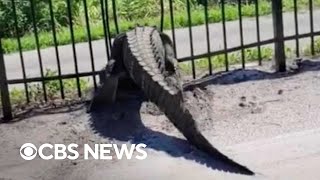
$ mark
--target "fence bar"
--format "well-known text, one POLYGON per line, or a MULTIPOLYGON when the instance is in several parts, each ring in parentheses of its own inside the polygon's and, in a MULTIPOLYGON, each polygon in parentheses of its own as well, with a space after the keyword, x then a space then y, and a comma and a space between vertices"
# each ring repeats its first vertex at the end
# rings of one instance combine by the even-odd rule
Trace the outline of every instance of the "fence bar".
POLYGON ((2 47, 1 34, 0 37, 0 85, 1 99, 3 111, 4 118, 2 119, 6 122, 13 119, 12 111, 11 107, 10 96, 9 92, 7 79, 5 65, 3 53, 2 47))
MULTIPOLYGON (((61 77, 62 72, 61 73, 61 68, 60 57, 58 47, 56 31, 56 27, 54 17, 53 7, 52 0, 49 0, 49 5, 51 21, 51 25, 53 34, 53 38, 55 49, 56 56, 57 62, 58 76, 61 77)), ((64 89, 63 83, 61 78, 59 80, 60 90, 61 98, 63 99, 65 98, 64 89)))
POLYGON ((309 6, 310 20, 310 24, 311 40, 311 54, 314 55, 315 55, 315 46, 314 33, 313 35, 314 31, 314 27, 313 12, 313 0, 309 0, 309 6))
POLYGON ((194 57, 193 59, 194 55, 193 42, 192 24, 191 15, 190 0, 187 0, 187 6, 188 22, 189 30, 190 46, 191 55, 192 71, 194 80, 196 77, 195 66, 194 57))
MULTIPOLYGON (((240 45, 243 46, 244 44, 243 29, 242 14, 242 0, 238 0, 238 9, 239 21, 240 37, 240 45)), ((245 66, 245 50, 243 47, 241 50, 241 55, 242 67, 244 70, 245 66)))
POLYGON ((299 37, 298 38, 299 33, 298 18, 298 9, 297 0, 294 0, 294 15, 295 27, 295 31, 296 39, 295 37, 296 45, 296 56, 298 57, 300 56, 299 37))
POLYGON ((119 29, 117 15, 116 2, 117 1, 113 0, 112 1, 113 15, 115 26, 117 34, 119 34, 119 29))
POLYGON ((106 16, 105 15, 106 19, 106 24, 108 36, 109 44, 110 51, 109 52, 111 58, 111 51, 112 45, 111 34, 110 30, 109 17, 108 1, 109 0, 105 0, 105 4, 106 8, 105 6, 106 10, 105 14, 106 16))
MULTIPOLYGON (((304 38, 310 37, 312 34, 315 36, 320 36, 320 31, 319 31, 312 33, 308 33, 300 34, 298 36, 299 39, 304 38)), ((288 36, 284 37, 285 42, 286 41, 290 40, 294 40, 296 37, 296 35, 290 35, 292 36, 288 36)))
MULTIPOLYGON (((205 23, 206 31, 207 47, 207 51, 209 54, 211 50, 210 49, 211 46, 210 41, 210 35, 209 26, 208 11, 208 0, 205 0, 205 5, 204 3, 205 10, 204 8, 205 16, 205 23)), ((212 67, 211 56, 208 56, 209 71, 209 75, 212 75, 212 67)))
POLYGON ((161 13, 160 26, 160 31, 163 32, 163 27, 164 29, 163 25, 164 27, 164 4, 163 0, 160 0, 161 9, 161 13))
POLYGON ((275 47, 274 45, 275 62, 276 70, 280 72, 282 72, 286 71, 286 65, 284 39, 284 35, 282 7, 282 0, 272 0, 272 5, 273 23, 274 29, 275 47))
POLYGON ((107 59, 110 59, 110 54, 109 50, 108 37, 106 23, 105 10, 104 1, 102 0, 100 0, 101 13, 102 17, 103 30, 105 43, 106 51, 107 55, 107 59))
POLYGON ((258 61, 259 65, 262 65, 262 61, 261 46, 259 43, 261 42, 260 27, 260 19, 259 15, 260 17, 259 6, 259 0, 256 0, 255 3, 255 12, 256 22, 257 38, 258 43, 257 47, 258 51, 258 56, 259 60, 258 61))
POLYGON ((7 80, 7 83, 10 84, 18 84, 26 82, 28 83, 35 82, 39 82, 44 81, 42 80, 49 81, 58 80, 59 78, 64 79, 73 79, 77 77, 86 77, 94 75, 98 75, 102 72, 100 71, 93 72, 89 71, 91 72, 81 72, 78 74, 64 74, 60 76, 62 77, 56 76, 48 76, 43 78, 39 77, 30 78, 24 79, 13 79, 7 80))
POLYGON ((175 28, 174 21, 173 4, 172 0, 169 0, 170 15, 171 27, 172 34, 173 44, 174 52, 176 58, 177 56, 176 42, 175 33, 175 28))
POLYGON ((229 71, 228 53, 227 53, 226 49, 227 51, 227 41, 226 28, 226 24, 225 9, 225 0, 221 0, 221 6, 222 20, 223 36, 224 45, 224 49, 225 53, 224 52, 225 62, 225 67, 226 69, 224 70, 229 71))
MULTIPOLYGON (((79 73, 78 68, 78 64, 76 51, 75 42, 73 26, 72 11, 71 3, 70 0, 67 0, 67 7, 69 23, 70 32, 71 36, 72 46, 73 56, 74 60, 75 72, 77 74, 79 73)), ((76 78, 76 79, 78 94, 79 97, 83 96, 82 95, 80 83, 80 79, 78 75, 76 78)))
MULTIPOLYGON (((207 53, 196 55, 192 58, 196 59, 205 58, 209 56, 215 56, 227 53, 227 54, 235 51, 239 51, 243 48, 247 49, 250 48, 257 47, 258 44, 262 45, 260 46, 270 44, 275 42, 273 38, 271 39, 262 41, 259 43, 256 42, 256 43, 247 44, 243 46, 239 46, 226 49, 224 49, 208 53, 207 53)), ((190 61, 191 57, 182 57, 184 58, 179 58, 178 61, 181 62, 190 61)), ((292 39, 295 37, 291 37, 292 39)), ((307 37, 309 37, 308 35, 307 37)))
MULTIPOLYGON (((94 59, 92 43, 91 33, 89 19, 87 3, 87 0, 83 0, 84 9, 86 25, 88 41, 89 49, 91 64, 92 72, 95 72, 95 68, 94 59)), ((96 91, 97 89, 97 84, 96 77, 97 76, 93 75, 94 87, 96 91)))
MULTIPOLYGON (((39 41, 38 32, 36 22, 35 7, 34 0, 30 0, 31 9, 32 21, 33 27, 35 38, 37 51, 39 63, 40 69, 40 73, 42 78, 44 77, 44 73, 42 60, 40 48, 39 41)), ((47 95, 46 88, 44 80, 42 83, 42 88, 45 102, 46 100, 47 102, 47 95)))
MULTIPOLYGON (((21 65, 22 69, 22 73, 23 79, 26 79, 26 73, 24 59, 22 51, 21 41, 19 32, 17 16, 16 8, 15 4, 15 0, 11 0, 13 12, 14 17, 15 31, 16 36, 19 50, 20 60, 21 65)), ((29 93, 28 91, 28 87, 27 83, 24 83, 25 94, 26 96, 27 103, 31 102, 30 101, 29 93)))
MULTIPOLYGON (((240 46, 229 48, 225 50, 224 49, 217 51, 196 55, 195 54, 194 59, 198 59, 203 58, 210 56, 215 56, 226 53, 230 53, 232 52, 241 50, 243 48, 245 49, 257 47, 258 45, 262 46, 270 44, 275 43, 275 39, 273 38, 271 39, 270 39, 254 43, 246 44, 244 46, 240 46)), ((304 38, 310 37, 311 35, 311 33, 307 33, 303 34, 299 34, 298 37, 299 39, 304 38)), ((287 36, 282 40, 287 41, 294 40, 296 37, 296 35, 291 35, 293 36, 287 36)), ((190 57, 183 57, 178 59, 179 62, 183 62, 188 61, 192 58, 190 57)), ((320 31, 316 31, 318 32, 314 32, 315 37, 316 36, 320 36, 320 31)))

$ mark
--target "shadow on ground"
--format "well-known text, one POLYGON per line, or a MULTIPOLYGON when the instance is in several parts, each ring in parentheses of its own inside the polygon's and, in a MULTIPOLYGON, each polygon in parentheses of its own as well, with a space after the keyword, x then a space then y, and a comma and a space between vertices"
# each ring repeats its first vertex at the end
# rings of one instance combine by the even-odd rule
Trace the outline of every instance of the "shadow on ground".
POLYGON ((219 170, 233 173, 244 174, 246 173, 238 171, 220 161, 196 149, 192 146, 186 140, 164 134, 164 133, 155 131, 145 126, 142 121, 140 115, 140 109, 144 100, 142 95, 140 95, 135 98, 120 101, 108 106, 101 107, 93 112, 91 112, 91 116, 92 128, 99 134, 104 137, 126 142, 128 141, 132 143, 143 143, 147 145, 147 147, 155 150, 164 152, 173 157, 182 157, 188 160, 194 161, 198 163, 206 166, 215 170, 219 170))
POLYGON ((253 69, 240 69, 227 72, 222 72, 212 75, 204 77, 198 80, 193 81, 185 84, 184 86, 184 90, 188 91, 192 90, 197 87, 204 88, 209 85, 217 84, 224 85, 241 83, 250 81, 269 80, 283 78, 287 78, 302 73, 310 71, 320 71, 320 61, 303 60, 303 61, 294 62, 294 66, 288 66, 288 71, 283 73, 275 72, 269 72, 253 69))

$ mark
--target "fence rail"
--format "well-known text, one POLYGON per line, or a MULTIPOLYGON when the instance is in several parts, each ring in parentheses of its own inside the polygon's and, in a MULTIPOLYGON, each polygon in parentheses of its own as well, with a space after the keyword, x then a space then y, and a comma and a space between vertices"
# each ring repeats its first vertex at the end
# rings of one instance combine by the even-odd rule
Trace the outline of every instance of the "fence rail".
MULTIPOLYGON (((79 57, 79 49, 77 49, 77 35, 75 24, 74 1, 68 0, 64 0, 66 6, 65 13, 67 21, 65 22, 69 32, 71 50, 70 52, 73 63, 74 72, 63 73, 63 61, 60 49, 59 29, 56 16, 57 11, 54 7, 58 1, 48 0, 44 1, 48 7, 47 22, 49 26, 46 31, 51 33, 51 43, 56 61, 57 74, 47 76, 45 70, 44 62, 48 57, 43 55, 40 33, 39 11, 37 3, 33 0, 22 0, 28 4, 30 16, 31 28, 35 44, 36 59, 38 60, 40 75, 35 77, 27 77, 27 66, 29 62, 26 61, 22 42, 23 34, 18 9, 21 5, 20 0, 8 0, 1 3, 11 7, 7 10, 9 15, 15 24, 4 30, 0 30, 1 35, 0 38, 0 84, 2 113, 5 120, 9 120, 13 118, 12 108, 10 100, 10 86, 21 84, 23 89, 26 103, 30 103, 31 99, 29 84, 37 82, 41 84, 38 89, 42 91, 43 100, 48 102, 48 82, 53 81, 57 81, 57 85, 61 100, 66 98, 66 87, 64 81, 67 79, 75 79, 75 85, 73 90, 80 98, 83 94, 81 82, 81 78, 85 77, 92 78, 92 83, 93 87, 97 88, 98 75, 99 73, 93 45, 92 28, 92 19, 90 19, 90 14, 88 0, 82 0, 82 4, 78 10, 84 14, 83 21, 83 29, 85 29, 85 39, 87 42, 87 49, 89 53, 88 59, 90 70, 84 71, 80 71, 79 66, 79 57), (18 55, 21 68, 22 78, 9 78, 7 75, 6 66, 7 62, 3 50, 3 39, 9 39, 16 41, 19 55, 18 55), (10 37, 9 31, 13 33, 10 37)), ((223 56, 225 70, 228 71, 230 64, 229 54, 233 52, 240 52, 239 61, 243 69, 246 67, 246 49, 252 48, 256 48, 257 52, 257 62, 260 66, 263 60, 262 47, 266 45, 274 45, 274 57, 278 71, 285 71, 286 65, 285 42, 295 40, 296 56, 300 56, 301 48, 300 39, 305 38, 310 38, 310 44, 311 54, 315 55, 315 37, 320 35, 320 31, 315 30, 314 23, 314 4, 313 0, 309 0, 308 7, 310 26, 310 32, 302 34, 299 30, 299 17, 298 10, 299 0, 292 0, 293 5, 294 25, 295 35, 284 36, 283 11, 283 2, 280 0, 271 0, 271 8, 274 36, 268 39, 262 40, 261 31, 260 4, 266 1, 259 0, 251 1, 251 5, 254 9, 254 17, 256 32, 256 42, 245 43, 244 18, 243 14, 244 6, 242 0, 234 0, 232 6, 236 7, 239 32, 239 46, 229 47, 228 42, 227 10, 226 6, 230 6, 230 1, 220 0, 219 8, 221 19, 222 37, 216 37, 222 39, 223 43, 223 48, 212 50, 212 46, 215 42, 209 37, 212 33, 210 7, 211 1, 207 0, 197 1, 203 12, 203 26, 206 39, 204 46, 206 50, 204 53, 195 53, 193 18, 193 5, 196 0, 183 0, 186 7, 180 8, 185 10, 187 38, 189 38, 188 49, 190 56, 177 57, 179 62, 191 62, 192 77, 196 79, 196 61, 205 58, 208 63, 208 74, 214 73, 215 69, 212 58, 219 55, 223 56)), ((102 27, 102 31, 104 39, 103 46, 106 55, 105 60, 109 59, 114 31, 117 35, 127 29, 121 29, 124 18, 120 18, 118 4, 122 0, 91 0, 98 3, 97 10, 101 17, 100 23, 102 27)), ((161 31, 165 31, 165 23, 170 23, 166 32, 172 37, 175 53, 177 56, 177 49, 182 43, 177 41, 177 11, 175 1, 169 0, 159 0, 159 11, 160 15, 157 22, 151 22, 158 26, 161 31)))

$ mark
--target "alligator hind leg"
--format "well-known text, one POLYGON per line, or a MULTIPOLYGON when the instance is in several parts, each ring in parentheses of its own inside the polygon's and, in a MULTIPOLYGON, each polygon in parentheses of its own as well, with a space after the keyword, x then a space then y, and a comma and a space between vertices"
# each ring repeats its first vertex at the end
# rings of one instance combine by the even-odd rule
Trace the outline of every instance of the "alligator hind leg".
POLYGON ((94 96, 88 108, 88 112, 90 112, 94 111, 97 107, 102 105, 103 104, 111 104, 115 102, 117 92, 118 84, 118 77, 114 76, 111 76, 107 78, 106 79, 104 82, 94 94, 94 96))
POLYGON ((115 66, 115 60, 110 60, 107 65, 101 72, 99 75, 100 81, 100 85, 97 91, 95 92, 88 109, 88 112, 90 112, 97 108, 99 106, 103 104, 111 104, 115 102, 117 93, 119 80, 124 73, 120 72, 116 74, 112 74, 113 71, 115 66))
POLYGON ((100 73, 100 78, 101 82, 99 87, 92 100, 88 109, 88 112, 91 112, 95 110, 98 106, 105 105, 113 104, 117 99, 127 99, 131 98, 136 97, 136 92, 141 90, 133 83, 132 79, 129 79, 127 73, 125 72, 121 72, 116 74, 108 75, 107 76, 105 72, 100 73))
POLYGON ((103 104, 111 104, 115 102, 119 85, 119 80, 122 78, 127 76, 127 74, 123 65, 122 58, 122 45, 123 41, 125 38, 125 34, 119 34, 115 39, 113 43, 113 45, 111 49, 111 58, 108 62, 106 66, 102 71, 100 75, 100 85, 97 91, 95 92, 89 107, 88 112, 92 111, 103 104))

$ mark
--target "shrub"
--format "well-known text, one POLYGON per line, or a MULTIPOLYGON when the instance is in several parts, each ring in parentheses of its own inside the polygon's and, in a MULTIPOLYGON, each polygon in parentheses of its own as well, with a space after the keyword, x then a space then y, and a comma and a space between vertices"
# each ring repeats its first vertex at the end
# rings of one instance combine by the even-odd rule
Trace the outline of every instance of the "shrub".
MULTIPOLYGON (((2 35, 12 37, 15 35, 14 28, 15 30, 15 25, 14 14, 12 6, 11 1, 7 0, 9 1, 0 1, 0 28, 1 26, 0 32, 2 35)), ((28 21, 29 17, 28 13, 30 5, 30 3, 26 1, 17 1, 17 3, 15 3, 16 7, 17 20, 17 24, 19 32, 19 34, 23 34, 31 28, 26 22, 28 21)))
MULTIPOLYGON (((25 34, 33 31, 33 20, 31 10, 31 1, 33 2, 35 11, 35 20, 37 28, 41 31, 47 31, 51 29, 51 19, 49 7, 49 0, 22 0, 16 1, 14 5, 16 10, 17 20, 18 34, 21 36, 25 34)), ((0 1, 0 26, 2 27, 1 32, 5 37, 15 37, 15 26, 14 11, 12 1, 8 0, 0 1)), ((60 0, 51 0, 53 5, 54 19, 57 27, 69 26, 67 7, 67 2, 60 0)), ((71 7, 74 18, 78 17, 81 11, 81 0, 71 0, 71 7)), ((90 0, 95 1, 97 0, 90 0)))

